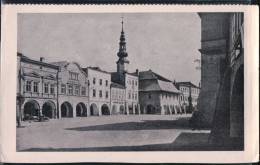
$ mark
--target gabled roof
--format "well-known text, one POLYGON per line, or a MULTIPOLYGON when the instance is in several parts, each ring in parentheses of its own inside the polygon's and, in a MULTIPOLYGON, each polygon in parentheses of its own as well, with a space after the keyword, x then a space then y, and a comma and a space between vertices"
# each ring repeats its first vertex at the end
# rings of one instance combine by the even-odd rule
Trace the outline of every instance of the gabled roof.
POLYGON ((139 73, 140 87, 140 91, 161 91, 173 93, 180 93, 180 92, 175 86, 172 81, 150 70, 146 71, 143 71, 139 73), (147 82, 146 83, 142 83, 142 80, 152 80, 147 82))
POLYGON ((167 81, 157 80, 155 81, 150 81, 150 83, 146 83, 145 85, 140 85, 140 89, 138 90, 145 92, 157 91, 161 91, 173 93, 179 93, 181 92, 177 89, 176 88, 173 84, 173 83, 167 81))
POLYGON ((175 83, 178 88, 181 86, 192 87, 197 88, 201 88, 199 87, 194 84, 190 82, 177 82, 175 83))
POLYGON ((139 72, 139 79, 142 80, 156 79, 164 81, 170 82, 172 81, 156 73, 151 70, 147 70, 149 71, 143 71, 139 72))

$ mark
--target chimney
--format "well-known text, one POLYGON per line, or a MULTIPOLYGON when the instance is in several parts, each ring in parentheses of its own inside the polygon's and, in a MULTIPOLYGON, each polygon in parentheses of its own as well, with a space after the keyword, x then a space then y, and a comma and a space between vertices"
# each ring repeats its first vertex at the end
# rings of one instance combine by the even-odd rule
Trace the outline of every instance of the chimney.
POLYGON ((136 69, 136 74, 139 75, 139 71, 140 70, 136 69))
POLYGON ((40 61, 43 62, 44 62, 44 57, 40 57, 40 61))

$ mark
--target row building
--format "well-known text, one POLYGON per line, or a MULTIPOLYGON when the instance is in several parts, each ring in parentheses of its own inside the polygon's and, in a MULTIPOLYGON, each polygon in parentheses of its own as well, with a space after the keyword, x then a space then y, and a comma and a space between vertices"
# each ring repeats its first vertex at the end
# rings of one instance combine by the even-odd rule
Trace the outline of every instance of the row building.
POLYGON ((120 37, 119 48, 117 55, 118 59, 116 63, 117 67, 116 72, 107 72, 98 67, 82 67, 76 62, 61 61, 48 63, 42 58, 39 60, 33 60, 20 53, 17 56, 17 71, 18 75, 17 92, 17 115, 19 120, 28 120, 42 116, 50 118, 59 118, 82 117, 107 115, 130 114, 172 114, 185 113, 182 107, 181 97, 183 96, 182 90, 179 90, 173 82, 166 78, 152 71, 139 71, 137 68, 135 72, 129 72, 127 68, 130 62, 127 58, 128 54, 126 50, 126 40, 122 22, 122 29, 120 37))

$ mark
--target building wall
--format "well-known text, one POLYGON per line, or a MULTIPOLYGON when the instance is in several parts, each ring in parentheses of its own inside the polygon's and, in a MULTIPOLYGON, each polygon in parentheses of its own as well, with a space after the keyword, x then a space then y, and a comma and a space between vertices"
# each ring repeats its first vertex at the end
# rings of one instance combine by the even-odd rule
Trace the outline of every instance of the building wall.
POLYGON ((204 125, 210 126, 212 124, 214 112, 215 111, 216 101, 218 93, 220 86, 221 78, 223 74, 226 60, 227 48, 228 26, 227 22, 228 18, 228 13, 200 13, 202 30, 201 37, 201 50, 200 48, 201 56, 201 87, 200 98, 198 108, 204 116, 204 122, 203 120, 204 125))
MULTIPOLYGON (((188 99, 190 95, 190 91, 188 90, 190 90, 189 86, 180 85, 179 88, 182 93, 182 95, 180 95, 180 101, 181 105, 187 105, 189 104, 189 100, 188 99)), ((199 96, 200 90, 199 88, 191 87, 191 93, 192 101, 192 105, 195 107, 197 107, 198 100, 199 96)))
POLYGON ((161 92, 159 96, 160 97, 160 101, 162 110, 161 109, 161 114, 173 114, 182 113, 181 108, 180 110, 179 94, 175 93, 161 92))
POLYGON ((33 116, 38 116, 46 113, 47 109, 46 108, 46 104, 51 105, 51 109, 52 113, 47 117, 53 118, 57 118, 57 97, 58 99, 57 90, 57 77, 58 69, 56 68, 46 66, 39 62, 36 62, 25 60, 20 56, 18 56, 18 82, 20 85, 18 84, 17 93, 19 93, 23 96, 24 100, 21 104, 21 119, 24 119, 25 116, 29 114, 26 107, 33 106, 37 109, 37 113, 34 113, 33 116), (45 91, 44 83, 48 87, 48 91, 45 91), (20 68, 20 75, 19 73, 20 68))
MULTIPOLYGON (((111 74, 95 70, 91 69, 88 68, 87 72, 89 81, 89 105, 94 104, 97 106, 99 113, 99 115, 102 115, 101 110, 101 109, 104 104, 108 106, 109 107, 109 111, 111 110, 110 97, 110 92, 111 78, 111 74), (100 91, 102 91, 102 96, 100 96, 100 91), (102 83, 100 86, 100 81, 102 81, 102 83), (106 94, 107 92, 107 96, 106 98, 106 94)), ((111 115, 111 112, 110 113, 111 115)))
POLYGON ((126 98, 125 89, 123 88, 111 87, 111 114, 126 114, 126 110, 125 106, 126 102, 126 98))
MULTIPOLYGON (((68 102, 72 106, 73 112, 71 117, 81 116, 82 115, 77 115, 76 110, 78 108, 76 108, 79 103, 83 103, 87 109, 88 110, 89 110, 88 99, 88 80, 86 75, 81 69, 78 64, 74 63, 69 63, 66 67, 62 67, 59 74, 59 116, 62 117, 61 112, 66 109, 62 109, 62 105, 64 102, 68 102)), ((86 114, 89 115, 89 112, 86 114)))
POLYGON ((126 104, 127 112, 130 114, 138 114, 140 112, 139 107, 138 99, 139 101, 138 91, 139 87, 138 76, 134 76, 126 73, 125 75, 125 79, 126 95, 126 104))

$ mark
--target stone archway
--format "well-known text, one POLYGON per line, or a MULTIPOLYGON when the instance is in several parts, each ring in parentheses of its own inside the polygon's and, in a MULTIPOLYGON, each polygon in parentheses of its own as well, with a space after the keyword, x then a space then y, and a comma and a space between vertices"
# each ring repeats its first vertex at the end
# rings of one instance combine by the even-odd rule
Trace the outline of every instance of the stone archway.
POLYGON ((149 114, 156 114, 156 112, 157 114, 156 109, 153 105, 149 104, 150 105, 147 105, 146 109, 146 113, 149 114))
POLYGON ((77 104, 76 107, 76 116, 79 117, 86 117, 87 115, 87 109, 84 103, 81 102, 77 104))
POLYGON ((244 137, 244 81, 243 66, 240 66, 235 75, 235 77, 233 83, 231 94, 230 114, 230 137, 232 138, 236 138, 242 142, 244 137))
POLYGON ((170 108, 171 114, 176 114, 175 111, 174 105, 170 105, 170 108))
POLYGON ((92 103, 90 107, 90 115, 93 116, 98 116, 99 114, 99 112, 96 104, 94 103, 92 103))
POLYGON ((114 104, 112 107, 112 113, 110 114, 114 115, 118 114, 117 109, 117 105, 114 104))
POLYGON ((40 108, 39 103, 35 100, 29 100, 31 101, 27 101, 24 105, 23 118, 23 120, 29 120, 34 119, 32 118, 36 116, 37 118, 40 114, 39 115, 40 111, 40 108))
POLYGON ((101 111, 102 115, 110 115, 109 107, 105 104, 103 104, 101 108, 101 111))
POLYGON ((73 117, 73 109, 72 105, 68 102, 65 102, 61 104, 61 116, 62 118, 69 117, 73 117))
POLYGON ((138 110, 138 106, 136 105, 135 104, 134 109, 135 114, 139 114, 138 110))
POLYGON ((48 101, 44 103, 42 107, 42 114, 47 117, 50 118, 55 118, 56 116, 56 108, 55 103, 51 101, 48 101))
POLYGON ((134 113, 133 110, 133 106, 132 105, 128 105, 128 108, 129 114, 133 114, 134 113))
POLYGON ((165 115, 169 115, 170 113, 170 109, 168 105, 164 105, 164 113, 165 115))
POLYGON ((125 107, 122 105, 120 105, 119 109, 119 113, 122 114, 126 114, 125 107))

